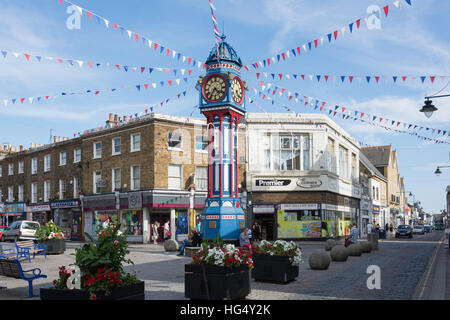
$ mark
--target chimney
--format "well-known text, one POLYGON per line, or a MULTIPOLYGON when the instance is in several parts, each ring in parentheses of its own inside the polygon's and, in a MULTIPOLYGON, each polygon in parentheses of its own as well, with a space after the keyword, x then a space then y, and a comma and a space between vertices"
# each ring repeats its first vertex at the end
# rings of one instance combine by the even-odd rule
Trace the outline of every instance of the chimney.
POLYGON ((106 125, 109 126, 113 125, 114 124, 113 117, 113 113, 109 113, 109 120, 106 121, 106 125))
POLYGON ((127 116, 123 116, 123 121, 126 122, 127 122, 127 116))
POLYGON ((57 141, 57 137, 56 136, 52 137, 54 138, 54 143, 58 142, 57 141))
POLYGON ((118 116, 116 113, 114 116, 114 122, 117 122, 118 120, 118 116))
POLYGON ((22 153, 23 149, 23 145, 20 145, 20 150, 22 153))
POLYGON ((17 151, 19 150, 17 146, 15 148, 15 152, 19 152, 17 151))

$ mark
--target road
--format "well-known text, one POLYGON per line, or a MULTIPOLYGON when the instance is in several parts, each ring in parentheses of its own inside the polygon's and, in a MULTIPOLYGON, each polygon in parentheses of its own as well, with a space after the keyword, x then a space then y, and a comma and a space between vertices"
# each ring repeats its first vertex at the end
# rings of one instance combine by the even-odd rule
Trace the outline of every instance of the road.
MULTIPOLYGON (((439 242, 443 237, 443 231, 424 235, 415 235, 413 239, 406 238, 381 240, 379 244, 379 250, 364 254, 359 257, 349 257, 346 262, 332 262, 328 270, 310 270, 308 262, 309 255, 316 250, 323 250, 323 242, 302 243, 304 263, 300 265, 299 277, 294 281, 285 285, 251 281, 251 292, 246 298, 250 300, 307 300, 330 299, 372 299, 377 300, 442 299, 446 298, 445 291, 450 285, 446 285, 446 274, 448 269, 444 263, 436 263, 435 247, 439 247, 443 256, 443 246, 439 242), (367 289, 367 268, 372 265, 379 266, 381 273, 381 289, 367 289), (440 289, 439 293, 433 292, 433 288, 440 289), (431 260, 434 268, 428 268, 431 260)), ((192 260, 187 257, 178 257, 175 252, 166 253, 161 245, 145 244, 131 244, 129 257, 135 262, 134 266, 126 266, 125 270, 129 272, 135 270, 139 279, 145 280, 146 300, 184 300, 184 265, 192 260)), ((82 244, 68 242, 65 254, 47 256, 47 260, 38 255, 31 263, 23 262, 24 268, 29 269, 37 267, 42 269, 43 273, 48 275, 48 279, 36 280, 34 284, 36 294, 39 287, 51 286, 53 279, 57 278, 59 266, 74 263, 74 249, 82 244)), ((6 290, 0 290, 0 300, 20 299, 27 294, 27 282, 20 280, 0 277, 0 286, 6 286, 6 290)), ((3 243, 4 248, 11 247, 12 243, 3 243)))

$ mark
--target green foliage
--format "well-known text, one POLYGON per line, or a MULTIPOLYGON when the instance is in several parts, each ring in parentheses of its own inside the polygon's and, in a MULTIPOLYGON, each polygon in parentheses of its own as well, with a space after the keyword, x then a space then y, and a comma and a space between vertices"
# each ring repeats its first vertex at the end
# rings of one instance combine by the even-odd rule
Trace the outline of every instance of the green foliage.
MULTIPOLYGON (((44 240, 48 240, 50 237, 50 235, 60 234, 62 237, 62 229, 57 225, 52 222, 54 221, 50 221, 44 225, 40 226, 36 233, 36 238, 41 241, 44 240)), ((55 237, 58 238, 63 238, 61 237, 55 237)))

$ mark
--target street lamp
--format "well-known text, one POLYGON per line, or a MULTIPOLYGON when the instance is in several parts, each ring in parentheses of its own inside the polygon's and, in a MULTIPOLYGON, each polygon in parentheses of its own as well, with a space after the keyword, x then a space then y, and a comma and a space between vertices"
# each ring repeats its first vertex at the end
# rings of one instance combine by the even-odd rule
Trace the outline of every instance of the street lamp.
POLYGON ((438 176, 443 172, 439 169, 441 168, 450 168, 450 166, 438 166, 434 173, 435 174, 438 176))
POLYGON ((424 102, 425 104, 419 111, 424 113, 427 118, 430 118, 434 112, 438 110, 432 103, 432 99, 431 101, 430 98, 436 98, 445 97, 449 97, 450 95, 449 93, 448 95, 444 95, 434 96, 425 97, 426 100, 424 102))

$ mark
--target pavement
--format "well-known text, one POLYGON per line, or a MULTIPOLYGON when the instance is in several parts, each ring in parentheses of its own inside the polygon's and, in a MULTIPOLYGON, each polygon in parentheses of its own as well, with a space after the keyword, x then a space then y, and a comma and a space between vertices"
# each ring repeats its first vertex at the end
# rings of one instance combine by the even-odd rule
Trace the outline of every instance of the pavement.
MULTIPOLYGON (((442 242, 443 232, 435 232, 422 236, 418 235, 411 239, 406 238, 398 239, 391 237, 379 241, 379 250, 356 257, 349 257, 346 262, 332 262, 327 270, 311 270, 307 261, 312 252, 323 249, 324 242, 301 241, 304 262, 300 266, 298 279, 286 285, 261 282, 257 282, 251 279, 251 293, 247 296, 246 300, 313 300, 360 299, 381 300, 404 299, 450 299, 450 258, 448 249, 444 250, 444 246, 442 242), (367 288, 368 266, 379 265, 381 272, 381 290, 371 290, 367 288)), ((190 262, 192 258, 176 256, 178 252, 165 252, 163 245, 145 244, 129 244, 129 257, 135 265, 125 265, 125 272, 136 272, 137 277, 145 281, 146 300, 185 300, 184 293, 184 265, 190 262)), ((84 244, 80 242, 66 242, 66 253, 58 255, 37 256, 29 262, 22 261, 24 269, 40 268, 49 278, 35 280, 33 283, 35 295, 39 293, 39 288, 52 286, 52 281, 58 277, 59 266, 73 264, 75 249, 84 244)), ((28 293, 28 283, 20 279, 0 277, 0 285, 7 288, 0 291, 0 300, 38 300, 38 297, 23 299, 28 293)), ((12 247, 12 243, 3 243, 4 248, 12 247)))

